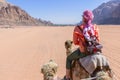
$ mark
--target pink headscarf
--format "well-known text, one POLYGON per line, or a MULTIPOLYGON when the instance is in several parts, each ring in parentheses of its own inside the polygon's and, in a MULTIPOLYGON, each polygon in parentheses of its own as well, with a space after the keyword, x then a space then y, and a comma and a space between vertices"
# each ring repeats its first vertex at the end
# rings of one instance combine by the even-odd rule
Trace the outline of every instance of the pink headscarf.
POLYGON ((92 19, 93 21, 94 16, 92 12, 93 11, 87 10, 86 9, 83 13, 83 17, 84 17, 87 24, 90 25, 91 25, 92 19))

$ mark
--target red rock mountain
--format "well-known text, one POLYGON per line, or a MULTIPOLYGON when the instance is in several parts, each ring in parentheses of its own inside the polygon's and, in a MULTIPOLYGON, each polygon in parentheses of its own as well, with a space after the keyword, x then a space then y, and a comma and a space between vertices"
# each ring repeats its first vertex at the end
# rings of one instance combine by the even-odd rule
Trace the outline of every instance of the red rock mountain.
POLYGON ((31 25, 29 26, 33 25, 37 25, 35 26, 40 25, 52 25, 54 24, 49 21, 44 21, 40 19, 36 19, 30 16, 27 12, 23 10, 19 7, 9 3, 5 0, 0 0, 0 25, 31 25))

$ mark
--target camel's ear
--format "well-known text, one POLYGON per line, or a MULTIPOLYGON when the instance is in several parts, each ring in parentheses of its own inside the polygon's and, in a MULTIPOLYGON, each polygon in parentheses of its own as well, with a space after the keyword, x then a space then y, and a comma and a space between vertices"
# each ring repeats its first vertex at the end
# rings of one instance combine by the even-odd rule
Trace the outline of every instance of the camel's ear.
POLYGON ((74 41, 71 41, 71 45, 73 42, 74 41))

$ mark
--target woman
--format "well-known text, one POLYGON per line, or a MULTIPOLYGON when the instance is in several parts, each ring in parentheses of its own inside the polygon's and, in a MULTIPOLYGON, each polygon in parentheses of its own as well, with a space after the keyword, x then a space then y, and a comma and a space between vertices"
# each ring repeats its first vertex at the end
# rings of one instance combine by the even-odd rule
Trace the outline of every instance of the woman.
POLYGON ((94 32, 97 39, 99 42, 99 38, 97 29, 95 29, 95 25, 92 24, 93 16, 93 15, 92 11, 87 10, 83 12, 82 24, 79 25, 74 28, 73 37, 73 42, 74 44, 79 46, 79 48, 73 52, 72 53, 71 55, 67 56, 66 63, 66 76, 63 78, 66 80, 70 80, 70 70, 72 61, 86 56, 89 55, 87 53, 86 46, 86 42, 85 37, 83 33, 84 28, 87 26, 92 26, 90 27, 94 28, 94 32))

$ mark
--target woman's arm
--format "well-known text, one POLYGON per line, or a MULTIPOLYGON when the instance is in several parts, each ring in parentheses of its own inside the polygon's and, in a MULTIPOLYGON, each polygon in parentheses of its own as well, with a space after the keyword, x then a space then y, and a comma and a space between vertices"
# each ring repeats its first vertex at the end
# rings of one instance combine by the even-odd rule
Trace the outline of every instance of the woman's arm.
POLYGON ((79 39, 78 36, 79 38, 79 33, 77 27, 75 27, 73 34, 73 42, 75 45, 79 45, 79 39))

